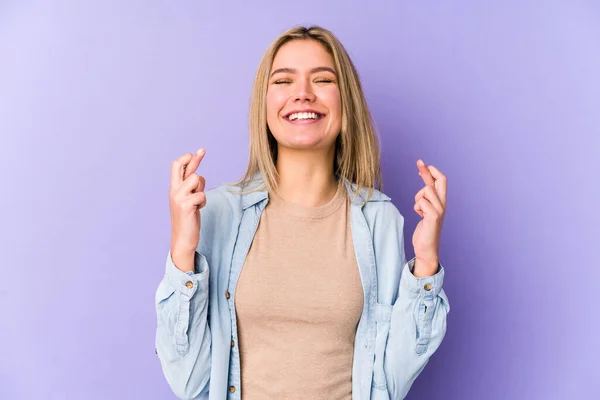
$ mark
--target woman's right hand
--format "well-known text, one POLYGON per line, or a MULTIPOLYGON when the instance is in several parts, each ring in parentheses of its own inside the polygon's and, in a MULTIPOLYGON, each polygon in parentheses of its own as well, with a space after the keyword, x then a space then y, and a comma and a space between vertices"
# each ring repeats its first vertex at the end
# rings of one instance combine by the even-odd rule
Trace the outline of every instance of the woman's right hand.
POLYGON ((205 178, 195 173, 205 154, 205 150, 201 149, 193 155, 189 153, 182 156, 173 162, 171 168, 171 180, 169 192, 169 199, 172 231, 170 252, 172 260, 176 267, 184 272, 194 271, 194 256, 200 240, 200 209, 206 205, 206 197, 204 192, 205 184, 205 178))

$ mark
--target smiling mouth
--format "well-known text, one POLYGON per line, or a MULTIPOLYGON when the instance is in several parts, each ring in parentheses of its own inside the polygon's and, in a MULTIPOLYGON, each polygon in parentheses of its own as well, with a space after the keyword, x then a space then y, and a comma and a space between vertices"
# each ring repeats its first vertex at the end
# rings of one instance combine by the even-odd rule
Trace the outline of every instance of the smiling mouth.
POLYGON ((286 116, 285 119, 286 119, 292 122, 299 121, 306 121, 304 120, 312 121, 310 120, 315 121, 320 119, 324 117, 326 115, 314 112, 300 112, 298 113, 293 113, 286 116))

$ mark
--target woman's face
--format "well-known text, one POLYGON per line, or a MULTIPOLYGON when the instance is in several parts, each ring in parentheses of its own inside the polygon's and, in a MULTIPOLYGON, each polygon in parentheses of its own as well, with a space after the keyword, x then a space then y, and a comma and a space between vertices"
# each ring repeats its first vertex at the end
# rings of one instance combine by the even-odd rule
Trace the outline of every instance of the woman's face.
POLYGON ((313 40, 293 40, 282 46, 278 51, 274 59, 270 74, 267 92, 267 122, 270 130, 280 146, 298 149, 327 149, 332 146, 341 129, 341 98, 333 58, 320 43, 313 40))

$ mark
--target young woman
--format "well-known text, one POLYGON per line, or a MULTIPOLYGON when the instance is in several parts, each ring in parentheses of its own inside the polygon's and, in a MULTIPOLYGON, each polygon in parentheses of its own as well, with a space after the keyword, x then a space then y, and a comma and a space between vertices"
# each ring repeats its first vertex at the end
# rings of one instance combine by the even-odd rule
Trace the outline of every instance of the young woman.
POLYGON ((358 75, 345 49, 332 33, 319 27, 296 27, 284 33, 267 49, 256 75, 250 112, 250 154, 247 172, 239 182, 205 191, 205 179, 196 173, 205 151, 184 155, 172 163, 170 198, 172 237, 165 275, 156 292, 157 329, 156 348, 166 380, 178 397, 186 399, 402 399, 443 339, 449 303, 442 289, 444 270, 439 263, 439 243, 446 202, 446 177, 435 167, 416 162, 425 186, 416 194, 414 210, 422 217, 412 238, 416 258, 406 262, 403 240, 403 217, 380 188, 379 149, 358 75))

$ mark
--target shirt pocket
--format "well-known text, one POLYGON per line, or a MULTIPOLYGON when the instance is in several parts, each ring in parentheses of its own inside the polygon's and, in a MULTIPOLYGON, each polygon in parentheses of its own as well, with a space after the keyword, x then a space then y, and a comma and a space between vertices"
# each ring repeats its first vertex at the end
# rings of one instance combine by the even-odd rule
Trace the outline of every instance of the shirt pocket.
POLYGON ((385 350, 386 350, 390 327, 390 324, 392 312, 392 305, 377 303, 375 312, 376 328, 375 353, 373 376, 373 387, 383 390, 387 390, 387 380, 385 375, 384 364, 385 350))

